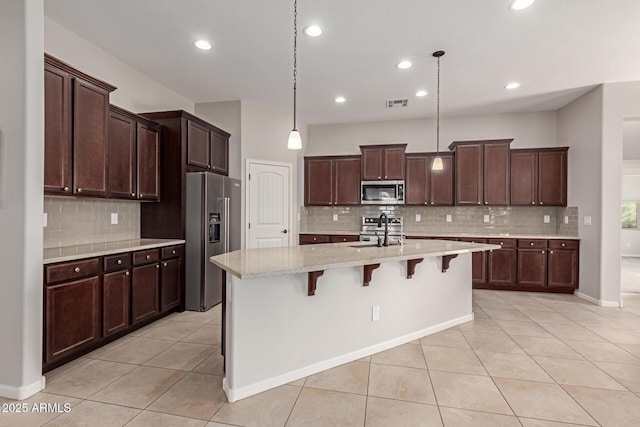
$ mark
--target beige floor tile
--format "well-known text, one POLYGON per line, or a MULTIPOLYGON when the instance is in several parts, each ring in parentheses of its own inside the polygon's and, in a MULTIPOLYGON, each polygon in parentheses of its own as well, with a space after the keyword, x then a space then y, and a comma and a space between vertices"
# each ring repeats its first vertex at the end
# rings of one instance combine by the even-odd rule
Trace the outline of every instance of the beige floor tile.
POLYGON ((195 373, 189 373, 150 405, 147 409, 153 411, 205 420, 209 420, 214 414, 226 401, 226 396, 222 388, 222 377, 195 373))
POLYGON ((142 336, 149 332, 157 327, 162 324, 160 320, 159 321, 153 322, 143 327, 131 332, 127 335, 128 337, 137 336, 142 336))
POLYGON ((221 311, 211 309, 205 312, 189 311, 187 310, 181 313, 176 313, 174 320, 182 322, 190 322, 206 324, 207 323, 211 323, 217 320, 221 319, 221 311))
POLYGON ((472 350, 441 347, 424 346, 423 351, 429 370, 434 370, 472 374, 483 375, 487 375, 486 371, 472 350))
POLYGON ((461 331, 456 328, 452 328, 424 337, 420 341, 422 345, 459 348, 464 349, 469 349, 470 347, 461 331))
POLYGON ((297 426, 306 427, 347 426, 363 426, 365 417, 366 396, 335 392, 331 391, 303 388, 290 416, 286 424, 287 427, 293 427, 297 426))
POLYGON ((192 370, 193 372, 206 374, 213 375, 224 376, 224 357, 220 353, 220 348, 215 346, 213 354, 205 359, 205 360, 192 370))
POLYGON ((603 327, 609 327, 618 328, 623 327, 610 319, 608 319, 595 313, 567 313, 566 317, 579 324, 586 327, 590 326, 603 327))
POLYGON ((552 335, 547 331, 540 326, 535 322, 529 320, 525 321, 497 320, 496 319, 496 323, 508 334, 512 336, 517 335, 522 336, 545 337, 551 337, 552 335))
POLYGON ((131 421, 127 425, 127 427, 151 427, 149 426, 158 427, 203 427, 207 424, 206 421, 172 415, 165 414, 148 411, 143 411, 131 421))
POLYGON ((605 362, 594 362, 596 366, 597 366, 624 386, 629 390, 633 392, 640 392, 640 366, 634 365, 605 362))
POLYGON ((426 366, 421 346, 414 344, 404 344, 376 354, 371 356, 371 363, 385 364, 392 365, 426 369, 426 366))
POLYGON ((521 311, 526 315, 529 312, 535 311, 538 312, 546 311, 544 312, 555 312, 552 308, 545 305, 533 299, 528 300, 530 301, 514 302, 510 303, 517 309, 521 311))
POLYGON ((226 424, 214 422, 208 422, 210 423, 206 424, 206 427, 236 427, 230 424, 226 424))
POLYGON ((634 355, 640 358, 640 344, 616 344, 620 347, 624 349, 634 355))
POLYGON ((603 426, 620 427, 636 427, 640 425, 640 398, 632 393, 628 392, 597 389, 569 386, 564 386, 565 390, 603 426))
POLYGON ((564 385, 571 385, 619 390, 624 390, 624 387, 591 362, 534 356, 535 361, 558 383, 564 385))
POLYGON ((520 417, 519 419, 524 427, 579 427, 584 426, 581 424, 574 424, 557 422, 551 421, 520 417))
POLYGON ((81 366, 55 378, 46 384, 46 392, 56 394, 81 398, 87 398, 120 378, 124 375, 135 369, 135 365, 112 362, 97 360, 91 360, 81 366))
POLYGON ((441 407, 440 410, 445 427, 520 427, 521 425, 516 417, 496 414, 458 409, 453 408, 441 407))
POLYGON ((561 340, 565 339, 587 341, 591 341, 604 342, 603 338, 589 330, 587 328, 572 322, 567 323, 539 322, 539 324, 553 335, 561 340))
POLYGON ((200 344, 179 342, 143 364, 147 366, 152 366, 170 369, 190 371, 199 365, 208 357, 214 354, 218 347, 200 344))
POLYGON ((287 384, 290 385, 295 386, 302 387, 305 385, 307 377, 294 381, 293 381, 287 384))
POLYGON ((123 426, 140 412, 140 410, 121 406, 89 401, 84 400, 80 403, 69 412, 61 415, 46 425, 49 427, 80 427, 96 425, 105 426, 123 426))
POLYGON ((144 366, 140 366, 133 371, 89 398, 96 401, 121 405, 143 409, 155 400, 182 378, 186 372, 144 366))
POLYGON ((590 326, 589 329, 594 332, 600 336, 613 343, 620 344, 640 344, 640 331, 631 330, 623 328, 616 328, 596 327, 590 326))
POLYGON ((583 360, 583 357, 578 353, 559 339, 554 337, 550 338, 531 337, 519 336, 514 336, 513 338, 528 355, 535 356, 541 356, 562 358, 571 359, 583 360))
POLYGON ((427 426, 432 427, 442 426, 440 414, 437 406, 372 397, 367 398, 365 425, 368 427, 386 427, 391 426, 414 427, 427 426))
POLYGON ((462 324, 457 327, 463 332, 470 331, 488 333, 493 333, 504 334, 503 329, 494 321, 490 319, 477 319, 462 324))
POLYGON ((428 370, 412 368, 387 365, 371 364, 369 378, 368 395, 378 397, 409 401, 420 403, 436 404, 428 370))
POLYGON ((187 342, 203 344, 221 346, 221 329, 220 325, 208 324, 186 337, 181 341, 187 342))
POLYGON ((504 335, 468 332, 464 335, 473 349, 473 350, 488 351, 515 354, 525 354, 524 350, 509 336, 505 334, 504 335))
POLYGON ((353 362, 344 364, 328 370, 309 376, 303 386, 314 388, 358 394, 367 394, 367 390, 370 364, 361 362, 353 362))
POLYGON ((152 339, 141 337, 132 337, 125 340, 119 345, 112 348, 95 357, 101 360, 133 364, 142 364, 173 345, 173 342, 165 340, 152 339))
POLYGON ((90 359, 100 359, 103 354, 108 352, 115 348, 116 348, 124 344, 132 338, 128 335, 123 337, 109 343, 87 354, 83 357, 90 359))
POLYGON ((535 322, 568 322, 569 320, 568 318, 560 313, 556 312, 541 310, 528 310, 524 312, 527 317, 535 322))
POLYGON ((518 310, 514 308, 509 309, 507 308, 500 309, 492 308, 484 308, 484 311, 494 320, 501 320, 524 321, 529 321, 528 317, 518 310))
POLYGON ((490 377, 444 372, 432 371, 431 377, 437 401, 439 406, 509 415, 513 415, 511 409, 490 377))
POLYGON ((565 343, 570 346, 588 360, 593 361, 619 363, 635 364, 640 365, 640 359, 627 351, 614 344, 605 342, 599 343, 595 342, 579 341, 565 340, 565 343))
POLYGON ((597 424, 582 407, 575 402, 559 385, 519 380, 496 378, 495 382, 517 416, 524 417, 594 426, 597 424))
POLYGON ((554 382, 552 378, 529 356, 524 354, 522 355, 499 353, 480 351, 476 351, 477 356, 479 357, 485 368, 492 377, 496 377, 518 379, 545 382, 554 382))
POLYGON ((474 315, 474 319, 490 319, 490 317, 483 309, 478 306, 479 307, 473 307, 472 310, 474 315))
POLYGON ((287 385, 285 385, 232 403, 226 402, 216 413, 211 421, 243 426, 260 426, 258 427, 280 426, 284 425, 300 393, 301 388, 287 385))
POLYGON ((57 378, 89 362, 92 359, 84 358, 86 357, 81 357, 65 364, 55 369, 44 374, 46 378, 46 382, 47 384, 57 378))
POLYGON ((163 339, 173 341, 178 341, 183 339, 190 335, 197 330, 204 326, 202 325, 204 324, 189 322, 169 321, 155 327, 142 335, 146 338, 150 338, 163 339))
POLYGON ((59 416, 65 412, 70 407, 72 411, 81 400, 75 398, 50 394, 48 393, 40 392, 31 397, 21 401, 17 401, 6 399, 2 400, 14 407, 7 407, 8 412, 0 412, 0 427, 38 427, 59 416), (34 404, 38 409, 40 404, 51 404, 56 410, 44 411, 34 411, 34 404), (20 405, 20 408, 26 410, 26 412, 17 412, 15 405, 20 405))

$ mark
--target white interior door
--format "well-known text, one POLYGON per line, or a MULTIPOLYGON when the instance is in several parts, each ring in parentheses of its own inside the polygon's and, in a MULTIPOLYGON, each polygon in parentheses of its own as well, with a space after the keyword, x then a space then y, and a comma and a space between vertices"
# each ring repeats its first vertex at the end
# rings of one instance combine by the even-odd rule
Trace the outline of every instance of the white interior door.
POLYGON ((247 163, 248 176, 247 197, 248 201, 247 208, 247 248, 279 247, 289 246, 291 233, 290 220, 291 188, 290 184, 291 174, 291 165, 250 160, 247 163))

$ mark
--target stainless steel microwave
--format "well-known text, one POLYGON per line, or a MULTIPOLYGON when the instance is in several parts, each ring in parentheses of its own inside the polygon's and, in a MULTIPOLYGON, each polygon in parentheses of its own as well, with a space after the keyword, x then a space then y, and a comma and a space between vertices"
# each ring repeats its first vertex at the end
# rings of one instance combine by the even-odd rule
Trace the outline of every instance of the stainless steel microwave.
POLYGON ((361 181, 361 204, 369 204, 392 205, 404 204, 404 180, 398 180, 396 181, 361 181))

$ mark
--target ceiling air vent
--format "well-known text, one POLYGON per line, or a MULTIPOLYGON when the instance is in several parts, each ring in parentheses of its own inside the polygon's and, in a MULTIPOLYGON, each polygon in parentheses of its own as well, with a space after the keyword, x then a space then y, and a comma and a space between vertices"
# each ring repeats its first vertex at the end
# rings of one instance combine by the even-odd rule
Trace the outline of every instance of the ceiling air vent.
POLYGON ((387 100, 386 102, 386 106, 387 108, 402 107, 406 107, 408 104, 408 99, 396 99, 394 100, 387 100))

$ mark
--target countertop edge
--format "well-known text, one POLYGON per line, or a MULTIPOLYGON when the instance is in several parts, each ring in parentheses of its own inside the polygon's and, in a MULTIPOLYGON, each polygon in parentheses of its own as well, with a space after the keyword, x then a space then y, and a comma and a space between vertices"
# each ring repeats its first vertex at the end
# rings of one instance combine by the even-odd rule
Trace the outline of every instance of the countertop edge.
MULTIPOLYGON (((508 235, 504 234, 464 233, 440 233, 418 232, 413 232, 404 230, 403 232, 404 236, 419 237, 428 237, 432 238, 445 237, 468 238, 484 238, 491 239, 495 238, 514 239, 535 239, 558 240, 581 240, 581 238, 577 236, 561 235, 556 235, 512 234, 508 235)), ((361 232, 357 231, 300 231, 299 235, 348 235, 359 236, 361 232)))
MULTIPOLYGON (((185 240, 177 239, 144 239, 147 240, 156 240, 158 241, 148 243, 121 247, 109 249, 98 250, 90 252, 58 256, 47 258, 43 258, 43 263, 44 265, 67 261, 71 261, 101 256, 121 253, 147 249, 151 249, 163 247, 180 244, 185 244, 185 240)), ((107 242, 104 244, 116 244, 119 242, 115 241, 113 242, 107 242)), ((61 249, 59 248, 47 248, 50 249, 61 249)), ((87 246, 85 245, 77 245, 80 246, 87 246)))

